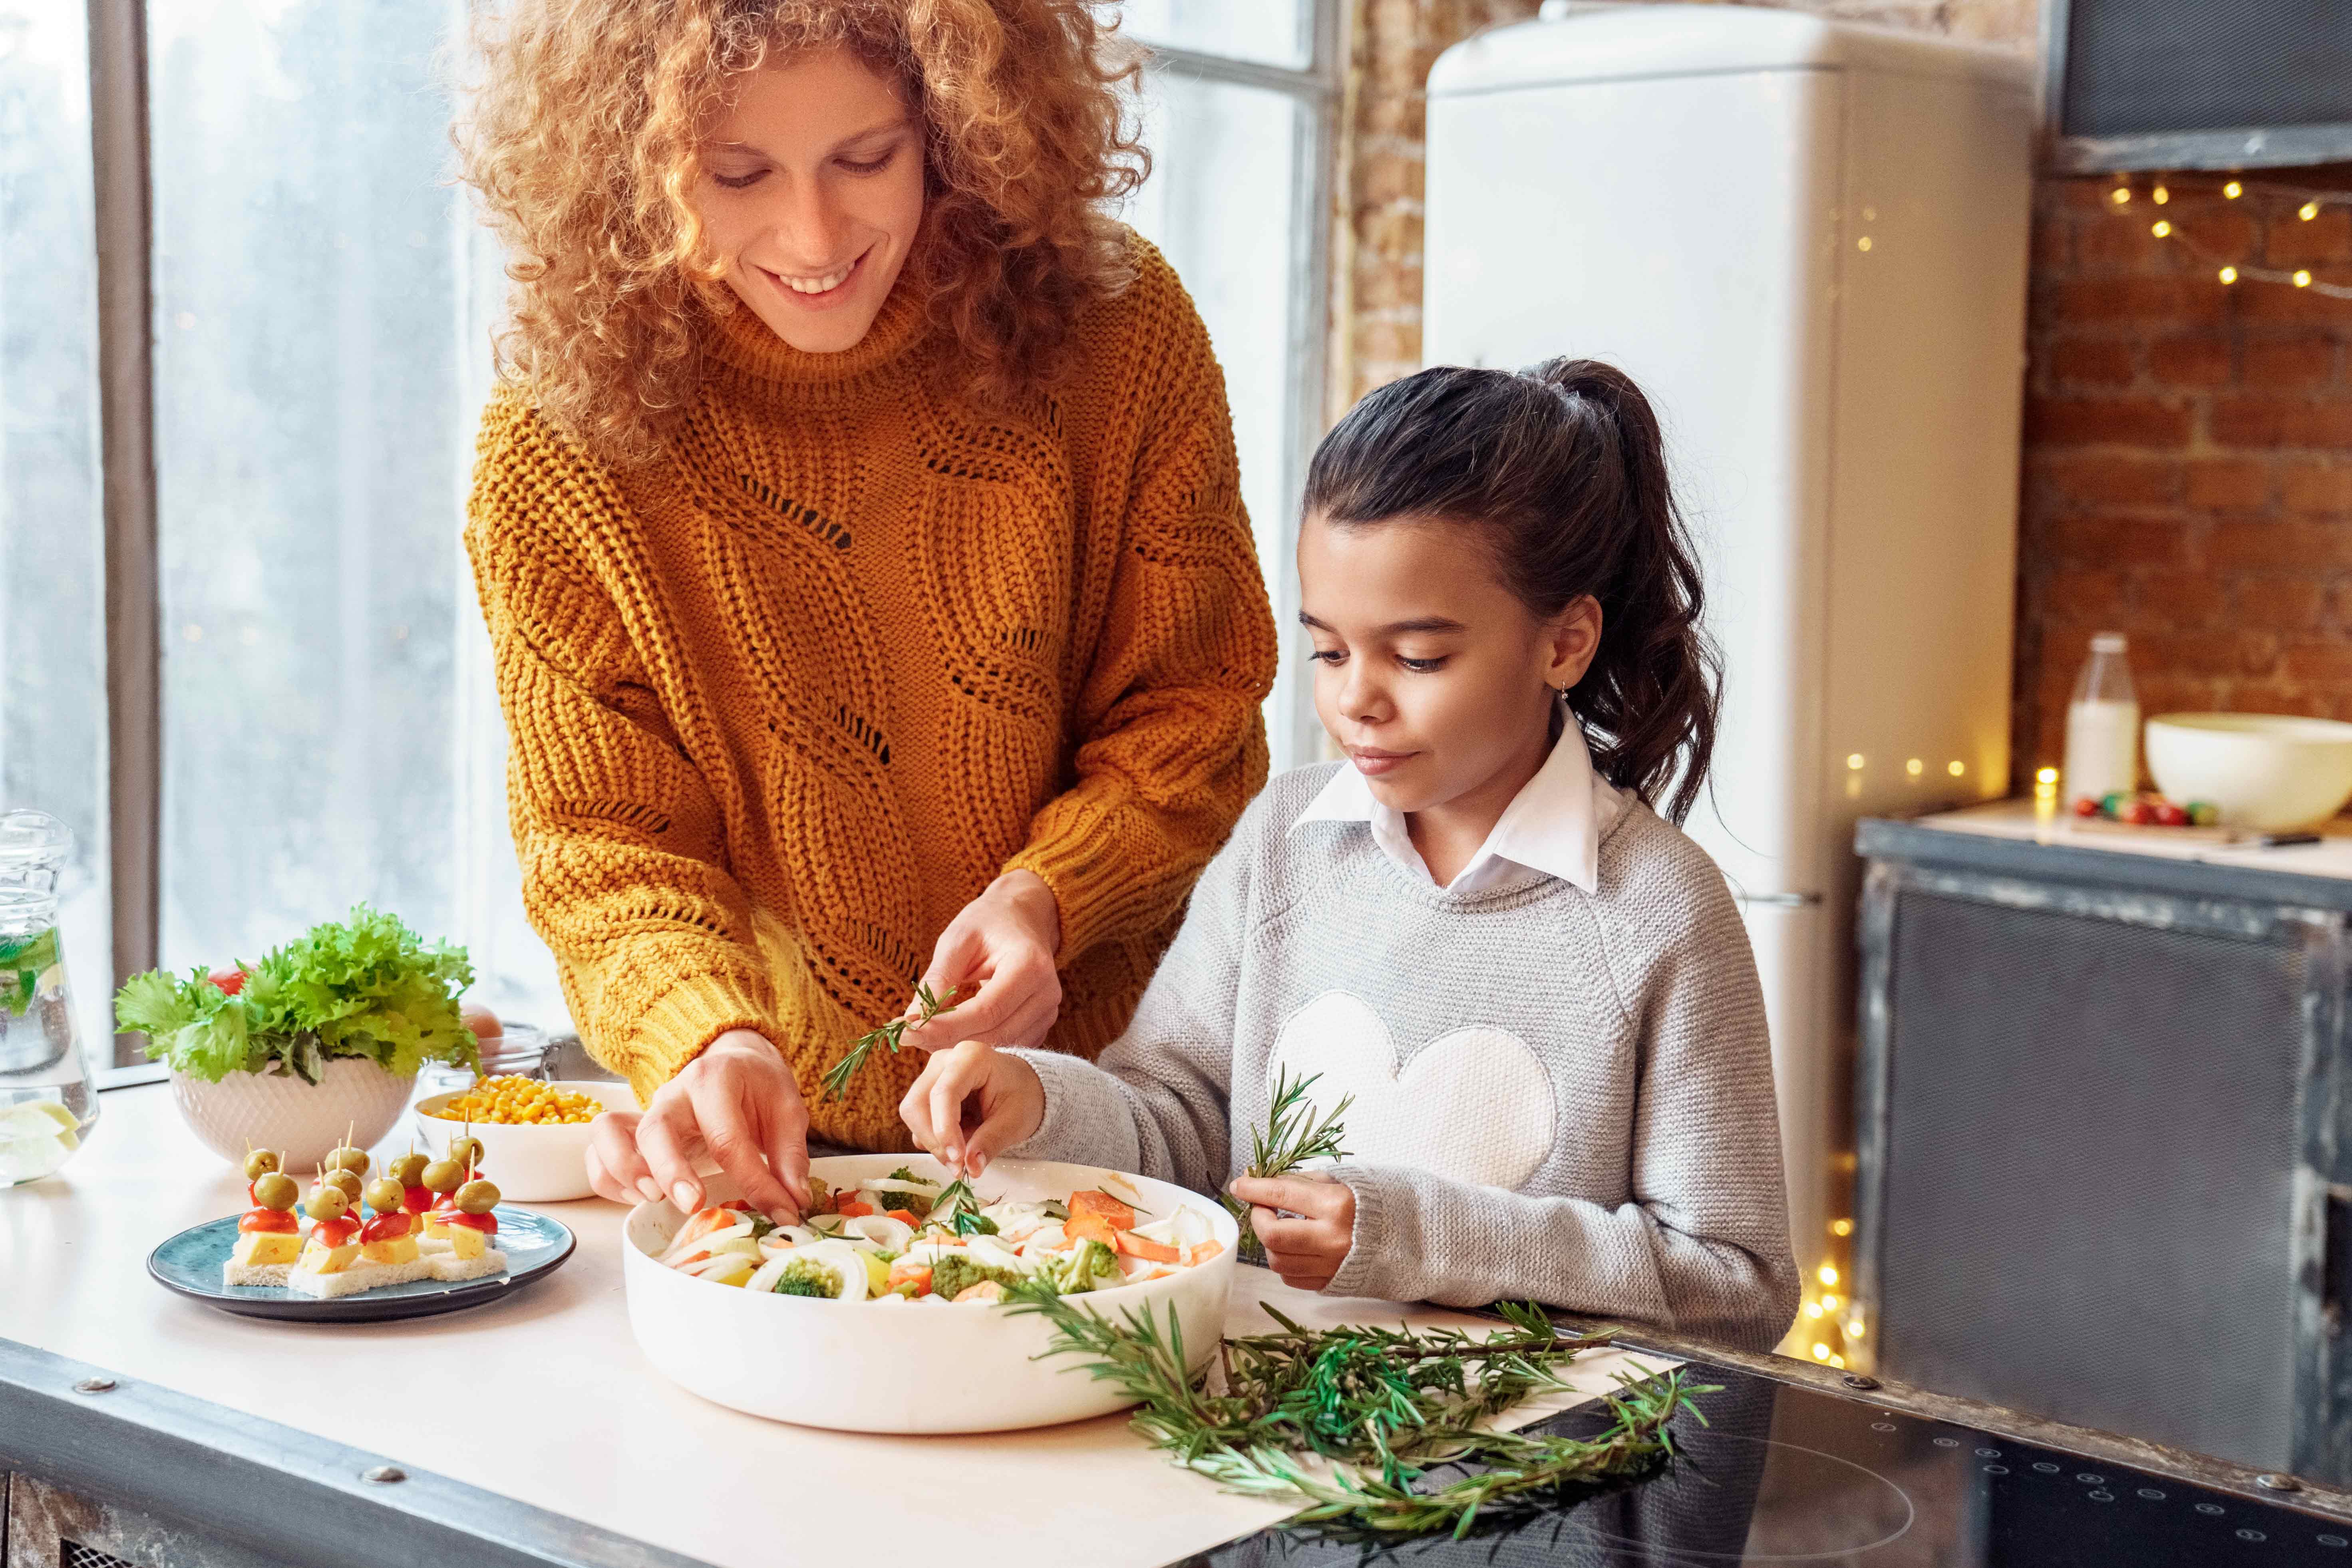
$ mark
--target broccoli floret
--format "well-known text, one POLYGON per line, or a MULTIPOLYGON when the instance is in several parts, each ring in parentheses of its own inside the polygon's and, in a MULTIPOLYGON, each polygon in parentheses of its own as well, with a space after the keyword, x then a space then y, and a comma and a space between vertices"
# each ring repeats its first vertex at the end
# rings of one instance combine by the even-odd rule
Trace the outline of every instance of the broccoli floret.
POLYGON ((950 1300, 972 1285, 987 1279, 1010 1287, 1023 1277, 1015 1270, 985 1265, 967 1257, 947 1256, 936 1259, 932 1265, 931 1288, 934 1294, 950 1300))
POLYGON ((932 1206, 932 1200, 929 1195, 919 1190, 877 1186, 870 1190, 882 1208, 905 1210, 914 1215, 919 1222, 928 1215, 932 1206))
POLYGON ((1049 1262, 1048 1271, 1057 1289, 1066 1294, 1093 1290, 1098 1284, 1121 1282, 1124 1279, 1113 1249, 1095 1238, 1087 1237, 1063 1258, 1049 1262))
POLYGON ((900 1166, 889 1173, 887 1180, 906 1182, 911 1182, 917 1179, 909 1167, 900 1166))
POLYGON ((774 1292, 810 1298, 839 1299, 843 1283, 838 1271, 817 1258, 795 1258, 786 1265, 774 1287, 774 1292))

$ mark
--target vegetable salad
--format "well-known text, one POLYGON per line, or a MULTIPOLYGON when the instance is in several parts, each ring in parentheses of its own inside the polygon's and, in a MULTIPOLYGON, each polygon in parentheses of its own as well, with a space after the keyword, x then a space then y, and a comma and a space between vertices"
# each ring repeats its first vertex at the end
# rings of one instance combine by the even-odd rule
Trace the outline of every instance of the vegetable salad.
POLYGON ((1005 1287, 1026 1276, 1045 1276, 1064 1293, 1084 1292, 1170 1276, 1223 1253, 1207 1215, 1185 1206, 1166 1216, 1148 1217, 1104 1190, 1074 1191, 1066 1200, 984 1202, 962 1181, 941 1184, 903 1169, 838 1191, 814 1181, 811 1209, 802 1225, 778 1226, 736 1200, 692 1214, 658 1261, 718 1284, 754 1290, 847 1301, 961 1302, 1000 1300, 1005 1287))

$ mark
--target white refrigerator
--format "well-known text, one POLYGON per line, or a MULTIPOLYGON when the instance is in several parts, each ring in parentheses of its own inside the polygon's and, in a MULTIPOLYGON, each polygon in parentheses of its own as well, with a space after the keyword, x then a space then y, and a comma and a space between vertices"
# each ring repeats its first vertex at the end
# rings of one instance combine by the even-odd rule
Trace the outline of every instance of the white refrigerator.
POLYGON ((1546 18, 1483 34, 1444 53, 1428 81, 1424 362, 1518 367, 1561 353, 1608 361, 1629 372, 1658 405, 1677 490, 1699 542, 1711 627, 1727 672, 1712 793, 1687 825, 1742 896, 1770 1016, 1797 1258, 1810 1273, 1830 1247, 1832 1161, 1851 1145, 1848 1079, 1853 1007, 1854 820, 2000 795, 2008 787, 2012 605, 2033 101, 2027 62, 1990 48, 1737 5, 1548 6, 1546 18))

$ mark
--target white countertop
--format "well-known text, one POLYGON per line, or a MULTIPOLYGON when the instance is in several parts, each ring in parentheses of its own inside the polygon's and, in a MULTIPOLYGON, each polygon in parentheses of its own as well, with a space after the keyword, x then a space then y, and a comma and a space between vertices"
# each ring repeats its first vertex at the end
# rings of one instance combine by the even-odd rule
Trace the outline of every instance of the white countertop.
POLYGON ((2319 843, 2264 847, 2252 835, 2225 837, 2216 831, 2130 826, 2095 819, 2081 819, 2067 811, 2039 809, 2032 799, 2010 799, 1917 818, 1912 825, 1922 827, 2093 850, 2207 863, 2295 875, 2352 879, 2352 817, 2337 816, 2319 827, 2319 843))
MULTIPOLYGON (((795 1494, 828 1502, 790 1513, 793 1557, 859 1562, 904 1531, 905 1491, 870 1478, 915 1466, 924 1473, 926 1518, 955 1519, 958 1568, 1082 1561, 1121 1566, 1166 1563, 1276 1522, 1285 1509, 1220 1493, 1212 1482, 1172 1467, 1128 1431, 1125 1415, 1033 1431, 967 1436, 900 1437, 828 1432, 769 1422, 708 1403, 669 1384, 645 1363, 627 1328, 618 1251, 624 1208, 598 1200, 538 1206, 577 1232, 580 1249, 552 1277, 503 1302, 438 1317, 380 1324, 307 1324, 238 1318, 169 1293, 144 1273, 151 1247, 182 1228, 244 1208, 241 1174, 202 1148, 181 1124, 166 1085, 109 1091, 86 1145, 55 1177, 0 1193, 0 1336, 324 1436, 726 1568, 775 1563, 779 1505, 795 1494), (756 1504, 716 1505, 735 1486, 756 1504)), ((1238 1269, 1228 1331, 1256 1332, 1271 1325, 1255 1306, 1263 1299, 1311 1326, 1367 1321, 1496 1325, 1443 1310, 1301 1294, 1259 1268, 1238 1269)), ((1572 1382, 1588 1394, 1607 1390, 1630 1356, 1604 1352, 1577 1362, 1572 1382)), ((405 1148, 405 1127, 383 1147, 405 1148)))

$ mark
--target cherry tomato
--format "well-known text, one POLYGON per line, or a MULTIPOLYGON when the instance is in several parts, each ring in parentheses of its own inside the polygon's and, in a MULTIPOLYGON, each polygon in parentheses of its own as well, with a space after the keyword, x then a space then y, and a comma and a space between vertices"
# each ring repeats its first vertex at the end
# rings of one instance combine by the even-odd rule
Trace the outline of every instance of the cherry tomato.
POLYGON ((232 996, 239 994, 247 980, 247 973, 237 967, 213 972, 208 976, 209 981, 224 993, 232 996))
POLYGON ((2189 825, 2190 817, 2187 810, 2179 805, 2168 801, 2154 802, 2153 809, 2158 825, 2167 826, 2184 826, 2189 825))
POLYGON ((2075 801, 2073 809, 2074 815, 2084 817, 2094 817, 2100 814, 2101 807, 2098 800, 2089 796, 2082 796, 2075 801))
POLYGON ((299 1226, 291 1212, 257 1208, 239 1217, 238 1228, 241 1233, 285 1233, 296 1231, 299 1226))
POLYGON ((2156 808, 2147 801, 2136 801, 2130 803, 2124 808, 2121 820, 2130 825, 2138 826, 2153 825, 2157 820, 2156 808))

